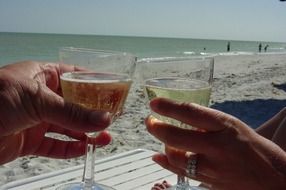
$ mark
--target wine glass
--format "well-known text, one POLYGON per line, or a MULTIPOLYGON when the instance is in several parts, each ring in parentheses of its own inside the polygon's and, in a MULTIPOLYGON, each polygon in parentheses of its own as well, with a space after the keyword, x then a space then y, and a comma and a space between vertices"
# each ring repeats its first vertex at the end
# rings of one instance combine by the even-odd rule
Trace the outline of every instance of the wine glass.
MULTIPOLYGON (((139 73, 139 77, 143 84, 145 95, 150 102, 153 98, 160 97, 168 98, 180 103, 196 103, 208 107, 211 93, 211 88, 213 77, 214 57, 209 57, 201 56, 199 57, 176 57, 148 58, 139 60, 137 66, 139 73)), ((192 130, 200 130, 191 126, 170 118, 151 112, 152 116, 165 122, 173 125, 179 127, 192 130)), ((199 189, 199 187, 192 187, 190 186, 186 177, 178 175, 177 184, 167 189, 172 190, 182 190, 199 189)))
MULTIPOLYGON (((126 99, 132 82, 132 78, 135 68, 136 57, 128 53, 109 51, 88 49, 80 48, 66 47, 60 49, 59 54, 60 62, 74 66, 74 72, 63 72, 62 70, 60 77, 62 90, 65 101, 77 104, 91 109, 109 112, 112 118, 112 122, 121 115, 124 103, 126 99)), ((86 154, 83 178, 82 182, 66 184, 57 188, 57 190, 113 190, 113 188, 100 184, 94 182, 94 167, 95 151, 96 145, 94 144, 92 139, 98 135, 98 132, 93 132, 91 133, 87 133, 86 154)))

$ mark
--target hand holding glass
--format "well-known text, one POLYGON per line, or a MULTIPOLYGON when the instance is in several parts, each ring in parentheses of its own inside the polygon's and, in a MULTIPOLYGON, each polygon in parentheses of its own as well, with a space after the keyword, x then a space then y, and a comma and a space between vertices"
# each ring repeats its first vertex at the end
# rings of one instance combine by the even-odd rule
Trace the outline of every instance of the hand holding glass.
MULTIPOLYGON (((151 58, 138 61, 137 69, 140 73, 146 97, 150 102, 153 98, 160 97, 171 99, 180 103, 196 103, 208 107, 211 93, 211 86, 213 78, 213 67, 214 61, 212 57, 178 57, 176 58, 151 58)), ((152 112, 152 116, 156 117, 156 118, 175 126, 193 130, 198 130, 193 127, 178 121, 174 119, 162 116, 156 113, 152 112)), ((177 184, 169 189, 176 190, 188 190, 193 189, 188 183, 184 176, 178 176, 178 180, 177 184)))
MULTIPOLYGON (((60 61, 66 64, 74 65, 74 72, 65 73, 61 73, 61 85, 63 94, 65 101, 74 103, 91 109, 109 112, 111 115, 113 121, 121 115, 124 103, 126 99, 132 82, 131 78, 135 69, 135 62, 136 58, 132 55, 127 53, 108 51, 95 50, 79 48, 62 48, 60 51, 60 61)), ((88 136, 87 144, 85 165, 84 170, 83 182, 67 184, 59 187, 58 190, 111 190, 114 189, 94 182, 94 168, 95 150, 96 146, 91 139, 96 137, 98 133, 96 132, 85 134, 88 136)))

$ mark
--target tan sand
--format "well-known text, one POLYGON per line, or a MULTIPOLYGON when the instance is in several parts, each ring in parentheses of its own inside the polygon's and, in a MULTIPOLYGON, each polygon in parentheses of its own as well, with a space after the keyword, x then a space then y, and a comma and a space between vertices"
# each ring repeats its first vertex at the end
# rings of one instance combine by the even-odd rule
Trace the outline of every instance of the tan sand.
MULTIPOLYGON (((235 115, 253 127, 257 127, 276 112, 286 105, 286 54, 255 54, 253 55, 231 55, 217 56, 215 59, 214 85, 213 85, 211 106, 235 115)), ((112 143, 104 148, 98 149, 98 158, 107 156, 128 150, 139 148, 155 150, 161 150, 162 145, 147 132, 144 125, 144 119, 149 113, 142 91, 137 83, 134 84, 128 99, 124 115, 109 129, 114 139, 112 143)), ((51 159, 33 156, 20 158, 12 162, 0 167, 0 185, 12 181, 49 172, 83 163, 83 157, 66 160, 61 160, 51 159)))

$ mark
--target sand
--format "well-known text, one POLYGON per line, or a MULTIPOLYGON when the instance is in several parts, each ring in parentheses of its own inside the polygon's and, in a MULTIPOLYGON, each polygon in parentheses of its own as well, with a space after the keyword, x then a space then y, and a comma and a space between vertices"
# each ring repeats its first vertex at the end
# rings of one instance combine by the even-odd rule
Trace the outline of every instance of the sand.
MULTIPOLYGON (((272 116, 282 108, 286 106, 286 54, 263 54, 243 55, 220 55, 215 57, 215 62, 214 81, 211 102, 211 107, 227 112, 241 119, 253 128, 257 127, 272 116)), ((114 139, 112 143, 104 148, 98 149, 97 159, 114 154, 138 148, 143 148, 157 151, 161 151, 161 144, 146 131, 144 124, 144 119, 149 113, 147 105, 139 85, 135 82, 132 88, 126 104, 124 115, 109 129, 114 139)), ((76 165, 83 164, 83 157, 66 160, 52 159, 34 156, 27 156, 16 160, 0 167, 0 185, 13 181, 65 168, 76 165)))

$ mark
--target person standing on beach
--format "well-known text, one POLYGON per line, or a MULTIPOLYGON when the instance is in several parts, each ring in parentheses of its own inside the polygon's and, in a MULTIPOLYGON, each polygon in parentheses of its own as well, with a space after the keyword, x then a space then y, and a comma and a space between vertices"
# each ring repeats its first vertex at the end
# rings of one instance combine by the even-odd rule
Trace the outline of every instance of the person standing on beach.
POLYGON ((264 52, 267 52, 267 48, 269 47, 268 43, 264 48, 264 52))
POLYGON ((260 42, 258 48, 259 52, 261 52, 262 48, 262 44, 260 42))
POLYGON ((227 45, 227 52, 231 51, 230 50, 230 42, 228 42, 227 45))
MULTIPOLYGON (((56 158, 62 158, 67 159, 84 155, 85 151, 86 137, 85 132, 101 131, 109 125, 110 121, 109 113, 91 110, 71 103, 65 102, 61 94, 59 75, 60 68, 67 71, 74 71, 75 67, 61 64, 26 61, 5 66, 0 68, 0 161, 0 165, 4 164, 22 156, 31 155, 35 155, 56 158), (64 141, 45 136, 49 132, 65 135, 73 139, 64 141)), ((106 132, 102 132, 100 136, 94 142, 99 145, 107 145, 111 140, 110 134, 106 132)))

